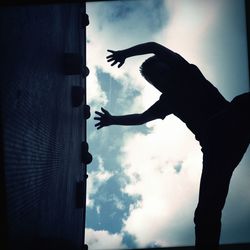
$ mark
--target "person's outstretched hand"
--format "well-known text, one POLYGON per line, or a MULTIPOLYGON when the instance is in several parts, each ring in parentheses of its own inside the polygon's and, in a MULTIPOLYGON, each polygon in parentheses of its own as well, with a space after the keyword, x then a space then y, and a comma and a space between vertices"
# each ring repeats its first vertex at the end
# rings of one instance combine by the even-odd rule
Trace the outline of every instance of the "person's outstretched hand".
POLYGON ((112 53, 112 54, 106 57, 108 62, 112 62, 111 65, 112 66, 113 66, 118 63, 118 68, 120 68, 124 63, 126 58, 125 54, 122 50, 120 51, 106 50, 111 53, 112 53))
POLYGON ((100 121, 94 125, 97 129, 101 129, 102 127, 111 125, 112 123, 112 116, 108 111, 103 108, 101 108, 101 111, 103 112, 95 111, 95 113, 99 116, 94 117, 94 119, 100 121))

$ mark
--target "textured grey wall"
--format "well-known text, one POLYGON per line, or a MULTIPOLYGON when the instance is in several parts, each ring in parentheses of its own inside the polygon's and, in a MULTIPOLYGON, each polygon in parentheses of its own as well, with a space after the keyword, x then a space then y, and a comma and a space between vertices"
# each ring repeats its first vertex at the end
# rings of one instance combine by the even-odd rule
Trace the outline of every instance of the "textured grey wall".
POLYGON ((0 42, 1 54, 0 58, 1 92, 1 108, 3 165, 1 171, 4 175, 7 204, 7 221, 10 246, 14 249, 80 249, 83 236, 83 209, 76 207, 76 182, 84 179, 83 167, 81 163, 81 143, 83 135, 82 107, 73 107, 71 97, 71 86, 81 86, 82 80, 80 75, 64 75, 63 68, 63 53, 83 53, 83 45, 80 16, 81 4, 60 4, 58 5, 32 5, 0 7, 0 42))

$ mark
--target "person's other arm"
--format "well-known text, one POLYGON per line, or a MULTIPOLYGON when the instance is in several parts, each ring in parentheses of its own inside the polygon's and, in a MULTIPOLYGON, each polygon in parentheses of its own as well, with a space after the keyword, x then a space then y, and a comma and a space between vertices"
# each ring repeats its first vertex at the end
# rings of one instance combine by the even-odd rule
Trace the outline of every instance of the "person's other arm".
POLYGON ((95 125, 95 126, 97 129, 101 129, 103 127, 113 125, 122 125, 126 126, 141 125, 145 123, 158 118, 153 114, 152 114, 149 112, 145 111, 144 113, 136 114, 132 114, 119 116, 115 116, 111 115, 108 111, 103 108, 101 108, 101 110, 102 112, 97 111, 95 112, 98 116, 97 115, 94 119, 98 121, 95 125))
POLYGON ((107 57, 107 61, 110 62, 112 67, 118 63, 118 67, 121 67, 124 63, 126 59, 126 58, 140 55, 149 54, 154 54, 158 56, 164 57, 166 61, 168 61, 171 63, 176 63, 178 60, 180 56, 176 53, 165 47, 155 42, 147 42, 149 43, 145 43, 134 46, 127 49, 115 51, 111 50, 107 50, 112 54, 108 56, 107 57))

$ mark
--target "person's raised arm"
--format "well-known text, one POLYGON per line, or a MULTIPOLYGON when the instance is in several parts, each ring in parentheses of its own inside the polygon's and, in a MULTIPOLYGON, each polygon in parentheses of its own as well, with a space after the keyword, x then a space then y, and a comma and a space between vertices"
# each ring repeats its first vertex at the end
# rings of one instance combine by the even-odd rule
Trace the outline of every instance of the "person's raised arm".
POLYGON ((115 51, 113 50, 108 50, 111 54, 107 57, 107 61, 111 63, 111 67, 119 63, 117 67, 121 67, 124 63, 126 59, 126 58, 141 55, 147 54, 151 54, 151 53, 165 58, 165 60, 175 62, 177 58, 176 59, 177 54, 169 49, 155 42, 147 42, 149 43, 145 43, 134 46, 127 49, 115 51))
POLYGON ((94 117, 94 119, 98 121, 95 125, 95 126, 97 129, 101 129, 103 127, 113 125, 123 125, 128 126, 137 125, 141 125, 145 123, 158 118, 151 114, 147 112, 146 112, 139 114, 132 114, 120 116, 115 116, 111 115, 108 111, 103 108, 101 108, 102 113, 98 111, 94 112, 99 116, 94 117))

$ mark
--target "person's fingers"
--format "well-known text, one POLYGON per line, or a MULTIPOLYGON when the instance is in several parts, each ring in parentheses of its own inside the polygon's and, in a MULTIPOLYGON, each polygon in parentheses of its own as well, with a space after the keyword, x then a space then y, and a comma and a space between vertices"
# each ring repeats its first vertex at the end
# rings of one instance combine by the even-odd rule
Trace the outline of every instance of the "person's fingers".
POLYGON ((106 111, 108 110, 105 110, 102 106, 101 108, 102 112, 105 114, 109 113, 106 111))
POLYGON ((101 126, 97 127, 97 130, 101 129, 103 126, 99 125, 101 126))
POLYGON ((99 122, 95 124, 95 128, 96 127, 101 125, 101 122, 99 122))
POLYGON ((117 62, 118 61, 114 61, 111 65, 112 66, 114 66, 117 62))
POLYGON ((106 56, 107 59, 113 58, 115 56, 113 54, 111 55, 106 56))
POLYGON ((116 60, 113 58, 111 58, 106 61, 109 62, 116 60))
POLYGON ((124 63, 125 62, 121 62, 120 64, 119 62, 118 68, 120 68, 124 63))
POLYGON ((101 117, 94 117, 94 120, 101 120, 101 117))
POLYGON ((96 114, 102 117, 104 114, 98 111, 95 111, 96 114))
POLYGON ((111 53, 114 53, 115 51, 108 49, 107 51, 111 53))

